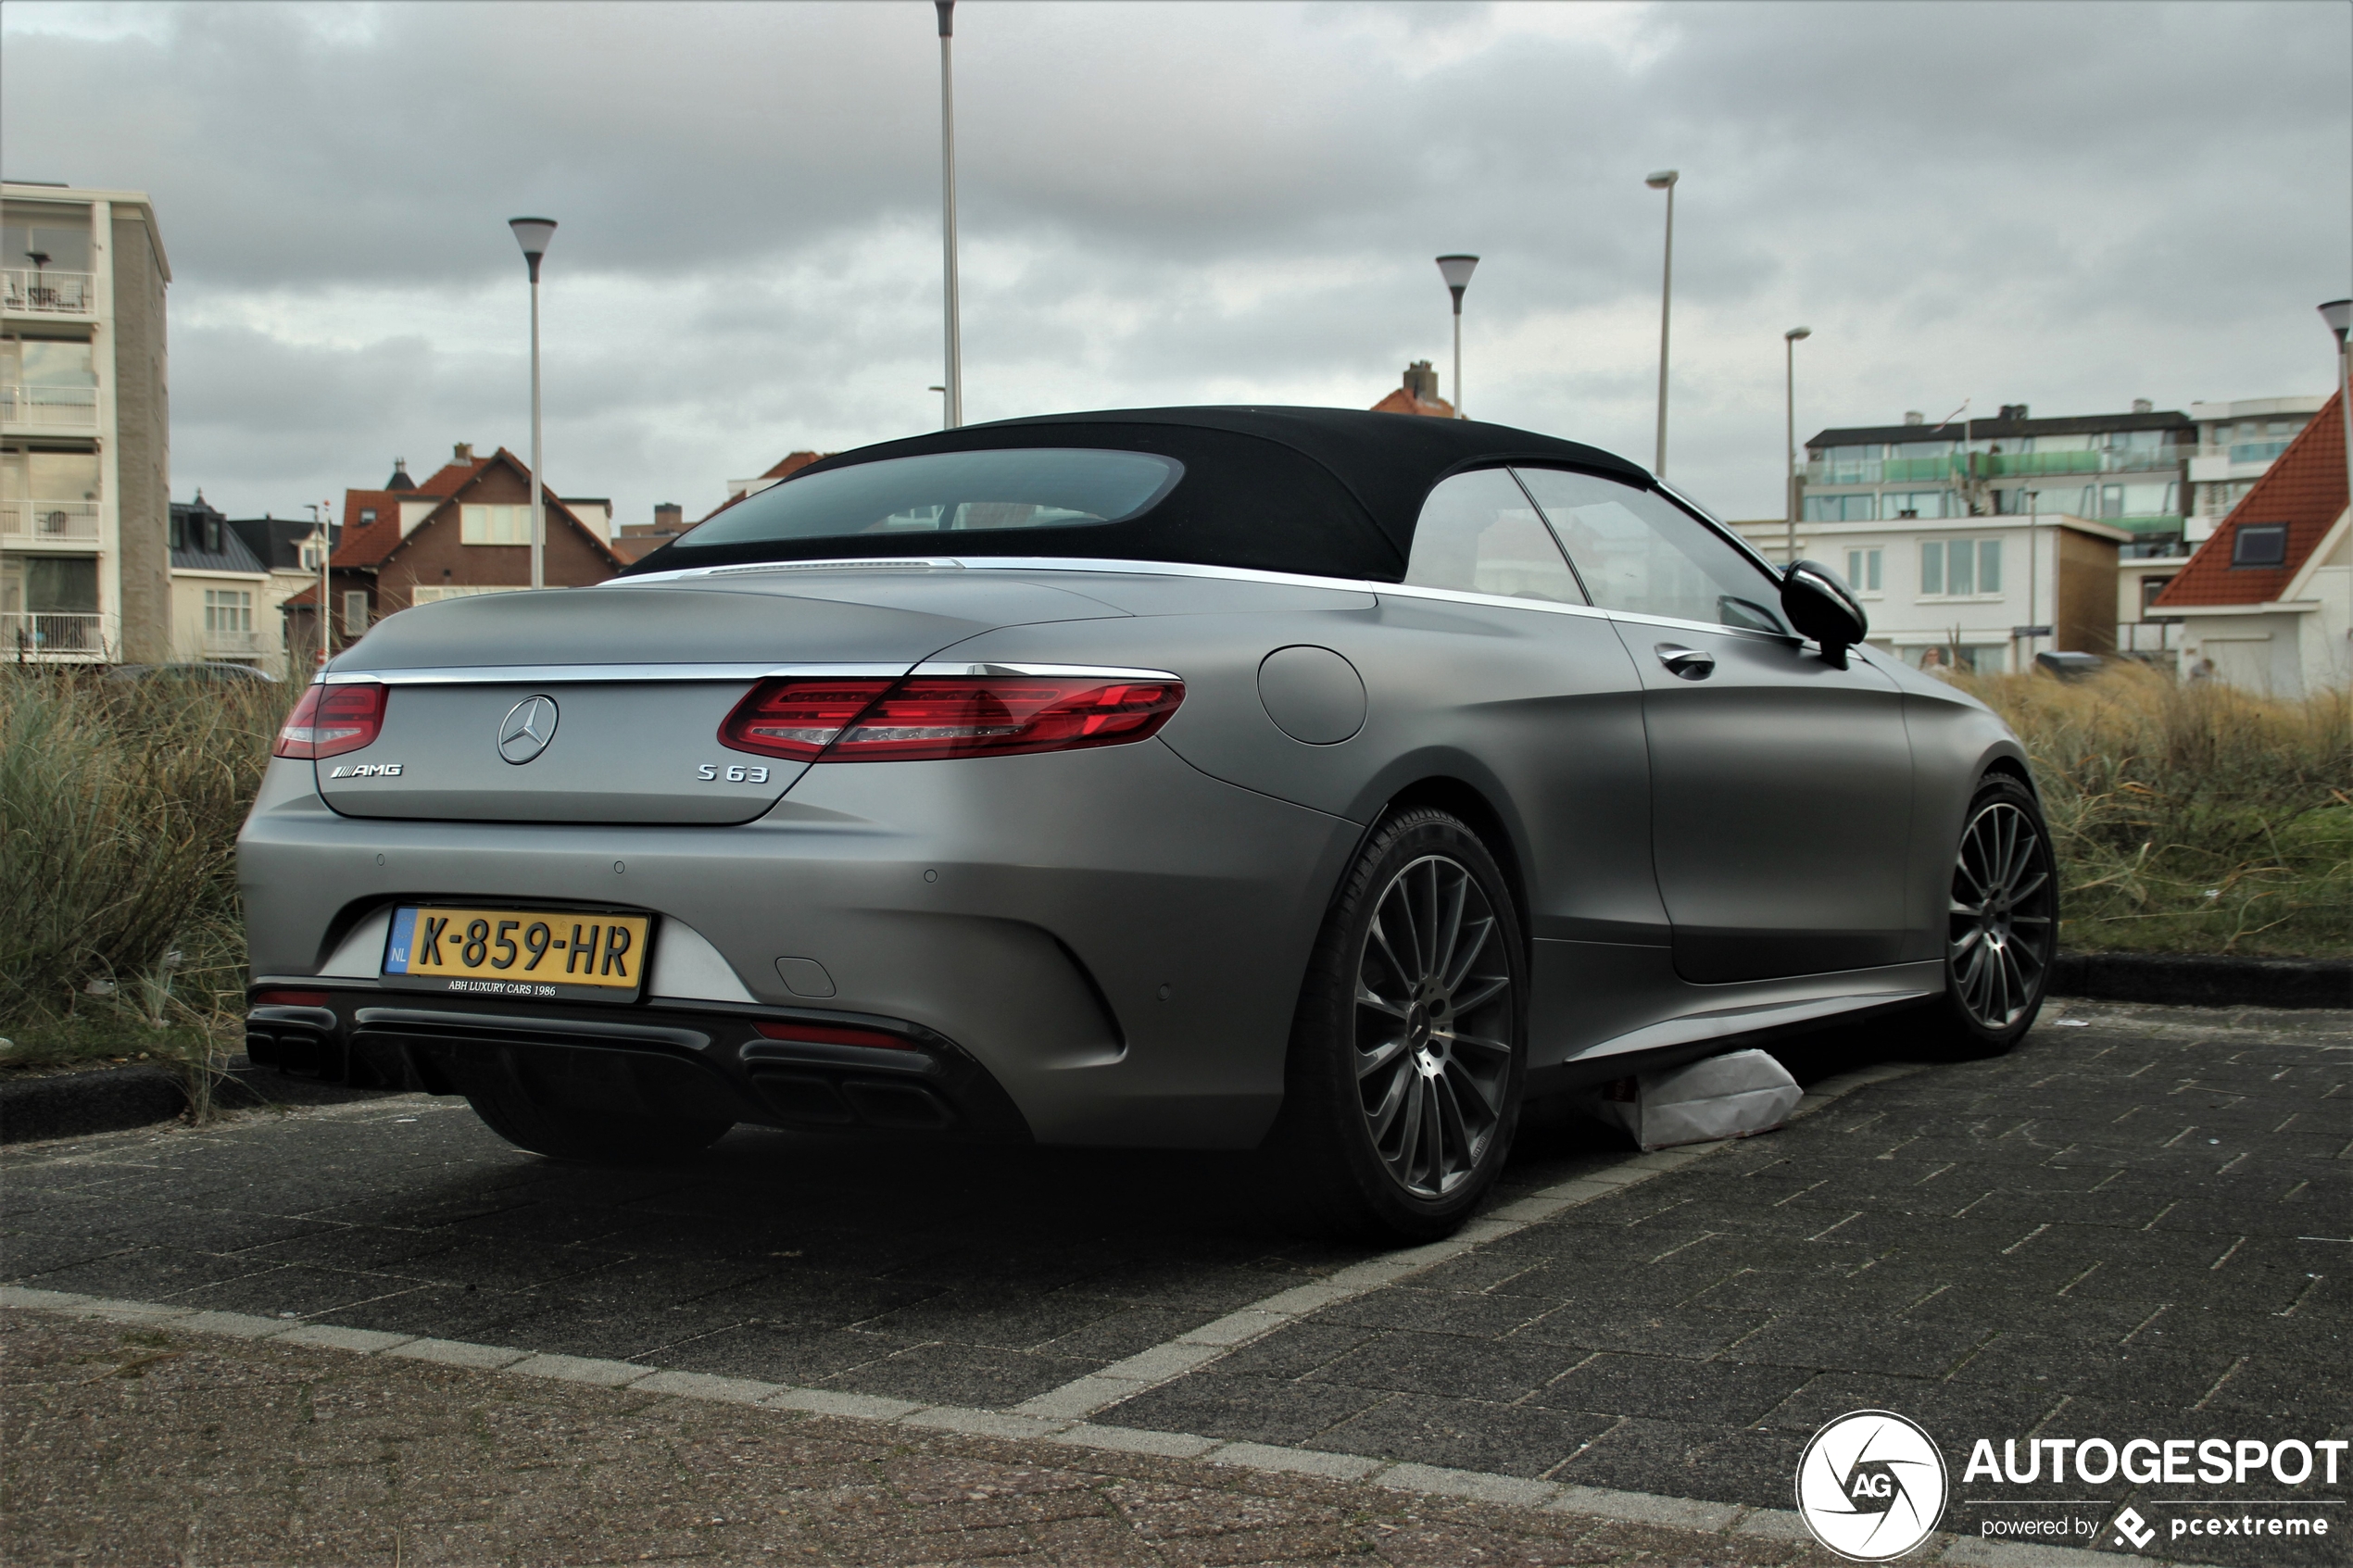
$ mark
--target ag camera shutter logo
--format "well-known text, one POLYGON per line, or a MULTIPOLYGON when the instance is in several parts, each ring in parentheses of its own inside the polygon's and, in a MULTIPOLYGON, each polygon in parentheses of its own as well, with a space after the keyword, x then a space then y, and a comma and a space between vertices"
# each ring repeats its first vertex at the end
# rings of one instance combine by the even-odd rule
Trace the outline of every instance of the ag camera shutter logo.
POLYGON ((1877 1562, 1898 1557, 1920 1544, 1937 1527, 1948 1498, 1948 1476, 1941 1451, 1922 1428, 1903 1415, 1868 1409, 1841 1416, 1818 1431, 1801 1456, 1796 1480, 1797 1511, 1815 1537, 1829 1549, 1854 1562, 1877 1562))

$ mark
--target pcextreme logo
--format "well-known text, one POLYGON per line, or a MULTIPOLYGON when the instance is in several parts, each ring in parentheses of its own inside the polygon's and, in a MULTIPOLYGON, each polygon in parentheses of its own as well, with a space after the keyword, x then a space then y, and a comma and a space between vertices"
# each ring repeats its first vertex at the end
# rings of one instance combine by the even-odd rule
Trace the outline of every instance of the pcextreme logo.
POLYGON ((1890 1411, 1866 1409, 1835 1419, 1818 1431, 1801 1456, 1796 1480, 1797 1511, 1816 1538, 1830 1550, 1853 1561, 1873 1562, 1894 1559, 1919 1545, 1936 1527, 1947 1504, 1948 1480, 1944 1461, 1934 1441, 1913 1421, 1890 1411))

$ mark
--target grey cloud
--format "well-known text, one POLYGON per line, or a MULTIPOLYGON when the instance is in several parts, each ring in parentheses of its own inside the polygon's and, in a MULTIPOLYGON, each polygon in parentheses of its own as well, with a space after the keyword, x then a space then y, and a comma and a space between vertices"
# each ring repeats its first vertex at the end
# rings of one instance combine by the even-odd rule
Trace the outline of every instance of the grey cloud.
MULTIPOLYGON (((2318 390, 2328 370, 2310 303, 2345 288, 2353 170, 2353 13, 2334 5, 1672 6, 1548 37, 1514 30, 1529 14, 1468 7, 1032 6, 964 5, 957 39, 969 405, 980 415, 1221 395, 1379 395, 1406 358, 1445 357, 1446 306, 1428 257, 1458 246, 1486 255, 1466 317, 1473 410, 1649 455, 1661 200, 1640 178, 1663 164, 1686 170, 1678 197, 1677 474, 1731 512, 1778 510, 1780 328, 1805 320, 1804 421, 1887 419, 1906 406, 2030 399, 2044 409, 2318 390), (1566 316, 1584 333, 1531 358, 1532 334, 1566 316)), ((627 517, 659 498, 700 507, 791 445, 843 446, 930 422, 937 369, 936 46, 927 6, 393 6, 349 10, 187 6, 112 39, 58 36, 12 4, 0 96, 10 172, 151 189, 178 271, 173 307, 267 296, 315 316, 353 285, 439 298, 511 285, 516 330, 487 342, 422 327, 346 354, 212 328, 175 338, 176 463, 263 491, 378 481, 392 451, 441 451, 455 438, 522 446, 520 272, 502 219, 539 208, 561 218, 548 288, 638 296, 663 335, 570 314, 549 349, 550 472, 560 486, 614 493, 627 517)))

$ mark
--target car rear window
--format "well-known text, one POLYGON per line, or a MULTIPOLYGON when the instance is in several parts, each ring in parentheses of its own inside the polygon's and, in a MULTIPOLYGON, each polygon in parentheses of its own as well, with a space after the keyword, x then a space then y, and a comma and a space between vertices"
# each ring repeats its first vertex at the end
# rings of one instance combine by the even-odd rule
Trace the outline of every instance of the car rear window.
POLYGON ((1156 505, 1184 477, 1185 464, 1170 457, 1115 449, 1031 447, 937 453, 885 459, 808 473, 763 490, 697 527, 678 542, 691 547, 822 539, 864 539, 1095 526, 1128 521, 1156 505))

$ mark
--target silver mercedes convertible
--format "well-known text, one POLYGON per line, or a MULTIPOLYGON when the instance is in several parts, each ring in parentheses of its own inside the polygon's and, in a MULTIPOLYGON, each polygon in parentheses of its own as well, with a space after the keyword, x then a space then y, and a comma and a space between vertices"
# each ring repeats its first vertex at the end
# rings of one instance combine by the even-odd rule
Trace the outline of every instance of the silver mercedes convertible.
POLYGON ((1977 700, 1867 646, 1864 610, 1827 567, 1774 564, 1642 469, 1593 447, 1485 423, 1303 408, 1210 408, 1063 415, 967 427, 839 454, 727 508, 613 581, 592 588, 456 599, 392 615, 326 669, 289 721, 241 841, 255 1060, 340 1081, 460 1095, 506 1139, 562 1160, 686 1159, 741 1123, 841 1134, 1270 1151, 1277 1170, 1334 1226, 1407 1239, 1441 1235, 1473 1209, 1506 1158, 1523 1103, 1837 1018, 1901 1010, 1904 1027, 1994 1052, 2024 1033, 2041 1003, 2058 914, 2048 840, 2020 745, 1977 700))

